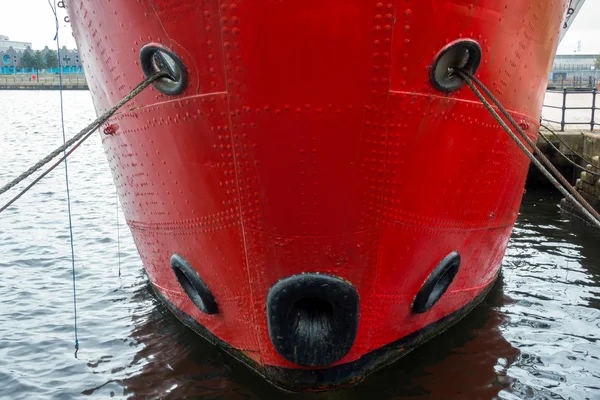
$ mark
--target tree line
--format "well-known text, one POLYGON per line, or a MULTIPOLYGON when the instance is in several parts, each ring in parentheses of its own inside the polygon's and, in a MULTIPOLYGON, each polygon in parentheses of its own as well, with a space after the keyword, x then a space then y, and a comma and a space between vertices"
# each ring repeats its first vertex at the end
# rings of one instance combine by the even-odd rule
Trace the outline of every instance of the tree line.
POLYGON ((32 71, 35 70, 37 74, 42 69, 52 69, 58 67, 58 59, 57 52, 53 50, 49 50, 44 56, 39 50, 34 52, 25 51, 20 60, 19 67, 28 69, 32 71))

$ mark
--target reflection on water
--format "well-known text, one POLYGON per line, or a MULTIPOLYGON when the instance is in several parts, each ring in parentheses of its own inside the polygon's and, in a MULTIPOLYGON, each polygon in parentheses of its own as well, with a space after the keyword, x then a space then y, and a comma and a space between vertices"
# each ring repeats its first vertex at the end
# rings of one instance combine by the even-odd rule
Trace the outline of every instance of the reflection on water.
MULTIPOLYGON (((361 399, 376 392, 380 399, 400 397, 408 399, 429 398, 443 399, 492 398, 513 381, 506 377, 506 370, 518 357, 519 351, 504 339, 499 328, 505 317, 497 310, 509 301, 502 293, 503 284, 501 279, 487 297, 482 307, 478 307, 457 326, 408 355, 401 361, 371 376, 360 385, 350 389, 326 394, 303 394, 285 393, 273 387, 206 341, 200 340, 189 330, 181 327, 179 322, 158 303, 132 332, 132 336, 144 344, 146 348, 137 354, 152 359, 160 365, 167 366, 166 370, 150 364, 145 372, 119 382, 138 396, 158 396, 165 393, 157 390, 156 381, 160 380, 162 389, 170 389, 174 398, 188 396, 229 398, 306 398, 361 399), (499 360, 504 360, 503 366, 498 366, 499 360)), ((136 297, 142 301, 151 301, 148 287, 141 287, 136 297)))
MULTIPOLYGON (((0 398, 73 398, 82 396, 136 398, 283 399, 287 398, 360 399, 587 399, 600 398, 600 234, 563 218, 557 207, 559 197, 545 192, 527 192, 503 266, 502 276, 483 303, 456 325, 392 365, 372 375, 355 388, 323 394, 297 394, 281 392, 182 325, 153 297, 133 243, 121 220, 121 278, 118 273, 115 193, 98 136, 75 153, 70 165, 77 269, 80 351, 74 359, 71 284, 64 178, 61 172, 54 173, 0 218, 0 398)), ((55 92, 0 92, 0 106, 7 111, 0 139, 0 155, 4 168, 0 170, 0 182, 5 182, 61 142, 55 92)), ((88 93, 67 92, 67 128, 70 135, 94 117, 88 93)))

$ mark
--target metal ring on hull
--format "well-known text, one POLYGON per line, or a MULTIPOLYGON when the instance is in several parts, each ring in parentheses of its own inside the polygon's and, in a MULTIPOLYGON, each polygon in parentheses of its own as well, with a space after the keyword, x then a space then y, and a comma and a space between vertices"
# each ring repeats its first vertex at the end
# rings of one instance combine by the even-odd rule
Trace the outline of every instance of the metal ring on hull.
POLYGON ((173 270, 178 281, 190 299, 199 310, 206 314, 214 314, 218 313, 218 307, 215 299, 208 287, 198 274, 189 264, 184 258, 177 254, 173 254, 170 261, 173 270))
POLYGON ((461 262, 461 257, 457 251, 453 251, 442 260, 429 276, 417 294, 413 303, 412 308, 413 312, 418 313, 423 313, 429 311, 442 297, 454 279, 459 269, 461 262))
POLYGON ((455 69, 461 69, 469 71, 471 74, 475 74, 480 64, 482 56, 481 46, 475 41, 470 39, 461 39, 448 44, 437 54, 430 68, 430 79, 432 84, 437 90, 448 93, 456 90, 465 85, 464 81, 459 75, 452 72, 455 69))
POLYGON ((162 93, 168 95, 177 95, 183 92, 187 85, 187 71, 184 64, 178 56, 168 49, 155 44, 147 44, 140 49, 140 65, 146 77, 150 76, 161 70, 168 72, 169 76, 156 81, 153 86, 162 93))

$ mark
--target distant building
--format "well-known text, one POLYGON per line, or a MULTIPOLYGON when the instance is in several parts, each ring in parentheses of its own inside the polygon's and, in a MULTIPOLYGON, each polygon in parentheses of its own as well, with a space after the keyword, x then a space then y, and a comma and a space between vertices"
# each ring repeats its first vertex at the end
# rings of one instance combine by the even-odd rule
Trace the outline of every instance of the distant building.
POLYGON ((32 47, 32 43, 26 42, 10 41, 8 36, 0 35, 0 51, 8 51, 11 46, 14 50, 19 51, 23 51, 27 49, 32 47))
POLYGON ((595 66, 596 60, 599 54, 568 54, 564 55, 556 55, 550 79, 554 83, 560 83, 561 81, 570 82, 575 86, 592 87, 596 87, 597 83, 600 78, 600 71, 595 66))
MULTIPOLYGON (((34 52, 29 45, 22 50, 18 50, 12 47, 12 46, 5 50, 0 47, 0 74, 8 74, 31 73, 27 68, 23 68, 20 62, 22 57, 25 52, 33 53, 34 52)), ((60 52, 60 61, 62 73, 66 74, 79 73, 83 73, 83 68, 79 56, 78 50, 68 50, 64 45, 60 52)), ((47 73, 59 73, 59 68, 42 70, 47 73)), ((44 57, 50 50, 47 46, 41 51, 41 52, 44 57)))

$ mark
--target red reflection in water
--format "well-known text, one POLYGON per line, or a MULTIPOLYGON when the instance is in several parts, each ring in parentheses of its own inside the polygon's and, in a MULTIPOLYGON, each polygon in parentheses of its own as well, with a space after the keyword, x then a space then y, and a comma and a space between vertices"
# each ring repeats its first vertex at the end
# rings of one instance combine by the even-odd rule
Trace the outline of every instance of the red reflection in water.
MULTIPOLYGON (((500 329, 504 318, 498 309, 510 301, 502 292, 501 279, 494 287, 483 303, 452 328, 421 346, 400 360, 368 377, 365 381, 352 388, 335 392, 321 393, 288 393, 275 388, 244 366, 182 325, 157 301, 150 314, 139 317, 134 322, 133 337, 143 345, 132 364, 141 364, 140 372, 120 382, 128 394, 143 398, 167 397, 178 398, 187 397, 225 399, 362 399, 366 398, 381 399, 492 399, 511 383, 505 372, 520 353, 504 338, 500 329)), ((138 294, 139 301, 148 301, 147 288, 142 288, 138 294)))

